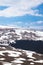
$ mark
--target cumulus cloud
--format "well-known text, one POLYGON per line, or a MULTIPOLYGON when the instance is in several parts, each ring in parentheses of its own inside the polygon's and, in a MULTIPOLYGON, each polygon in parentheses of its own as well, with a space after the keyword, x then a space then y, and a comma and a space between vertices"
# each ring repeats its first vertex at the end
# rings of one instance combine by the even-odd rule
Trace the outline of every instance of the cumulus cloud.
POLYGON ((43 3, 43 0, 0 0, 0 6, 9 6, 9 7, 1 11, 0 9, 0 16, 8 17, 21 16, 22 16, 26 14, 30 14, 36 16, 43 16, 43 15, 39 14, 38 15, 38 10, 32 10, 32 8, 36 7, 41 4, 43 3))

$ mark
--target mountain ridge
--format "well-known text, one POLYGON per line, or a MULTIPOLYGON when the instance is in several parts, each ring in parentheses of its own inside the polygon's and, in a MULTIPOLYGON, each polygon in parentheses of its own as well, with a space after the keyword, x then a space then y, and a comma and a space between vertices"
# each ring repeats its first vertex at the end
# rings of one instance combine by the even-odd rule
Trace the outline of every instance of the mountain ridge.
POLYGON ((28 40, 39 41, 39 40, 43 41, 43 31, 42 31, 31 29, 18 28, 14 27, 3 27, 5 28, 1 27, 0 28, 0 44, 6 43, 4 44, 8 43, 9 45, 11 43, 16 41, 14 40, 28 40))

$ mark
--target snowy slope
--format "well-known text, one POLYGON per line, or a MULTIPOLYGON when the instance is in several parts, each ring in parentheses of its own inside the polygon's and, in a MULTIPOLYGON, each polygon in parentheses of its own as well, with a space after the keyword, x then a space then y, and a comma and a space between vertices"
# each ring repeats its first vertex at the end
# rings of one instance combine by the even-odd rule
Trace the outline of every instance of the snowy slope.
POLYGON ((43 31, 40 31, 28 29, 19 28, 9 27, 0 27, 0 41, 1 45, 3 43, 8 43, 9 44, 11 42, 15 42, 15 40, 35 40, 35 41, 39 40, 43 41, 43 31))
POLYGON ((0 45, 0 65, 43 65, 43 54, 40 54, 32 51, 28 51, 20 49, 18 49, 11 47, 3 46, 2 48, 0 45))

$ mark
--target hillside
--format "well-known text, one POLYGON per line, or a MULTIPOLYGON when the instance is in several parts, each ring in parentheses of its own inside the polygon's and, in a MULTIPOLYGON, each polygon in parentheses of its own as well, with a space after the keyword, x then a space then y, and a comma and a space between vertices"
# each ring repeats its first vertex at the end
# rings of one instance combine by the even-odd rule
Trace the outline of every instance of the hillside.
POLYGON ((12 48, 14 47, 4 46, 0 46, 0 65, 43 65, 43 55, 41 54, 35 53, 37 52, 28 51, 20 49, 12 48))
POLYGON ((6 27, 8 28, 4 27, 5 28, 0 27, 0 44, 6 44, 7 45, 13 42, 15 42, 15 40, 35 40, 35 41, 39 40, 43 41, 43 31, 34 30, 28 29, 18 28, 6 27))

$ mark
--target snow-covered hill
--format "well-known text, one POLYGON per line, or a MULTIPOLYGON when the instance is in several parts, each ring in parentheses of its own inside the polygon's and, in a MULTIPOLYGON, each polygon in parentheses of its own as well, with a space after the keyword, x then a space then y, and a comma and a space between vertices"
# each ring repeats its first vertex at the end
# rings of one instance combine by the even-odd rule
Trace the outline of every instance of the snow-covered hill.
MULTIPOLYGON (((0 65, 43 65, 43 54, 42 54, 32 51, 20 49, 9 46, 5 46, 8 45, 13 42, 15 42, 15 40, 20 40, 18 41, 23 40, 35 40, 35 41, 39 40, 43 41, 43 31, 39 31, 27 29, 19 28, 5 27, 1 28, 3 27, 0 27, 0 65), (3 46, 2 47, 2 45, 3 45, 3 46)), ((38 48, 39 48, 39 47, 38 46, 38 48)))
POLYGON ((3 42, 4 44, 8 43, 9 45, 10 41, 11 43, 16 41, 14 40, 35 40, 35 41, 39 40, 43 41, 43 31, 34 30, 28 29, 19 28, 9 27, 0 27, 0 41, 1 45, 3 42))
POLYGON ((43 54, 40 54, 32 51, 28 51, 20 49, 17 49, 12 47, 2 46, 4 47, 0 47, 0 65, 43 65, 43 54))

